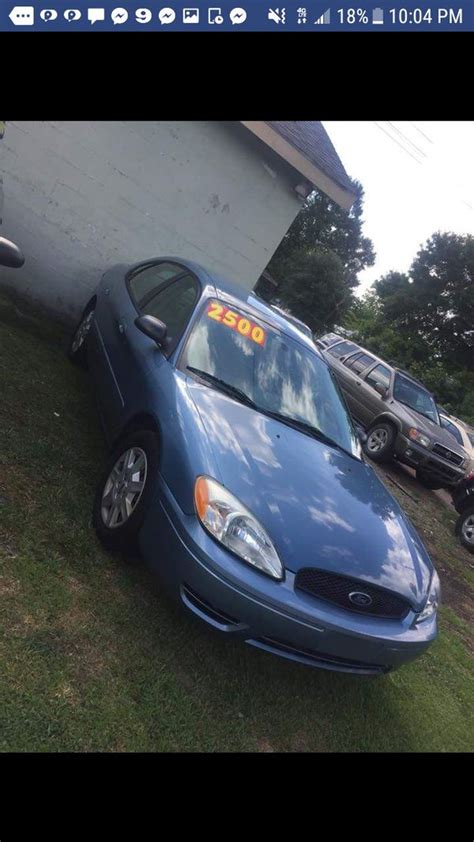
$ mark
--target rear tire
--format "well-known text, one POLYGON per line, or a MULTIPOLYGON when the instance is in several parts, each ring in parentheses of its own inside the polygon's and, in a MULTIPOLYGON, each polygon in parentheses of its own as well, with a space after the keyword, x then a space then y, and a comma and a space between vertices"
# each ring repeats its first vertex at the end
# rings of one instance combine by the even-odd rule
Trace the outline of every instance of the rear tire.
POLYGON ((380 422, 373 425, 368 431, 366 440, 363 444, 363 451, 371 460, 381 463, 390 461, 394 455, 394 449, 396 434, 394 427, 390 424, 386 422, 380 422))
POLYGON ((85 307, 71 339, 68 349, 68 356, 71 362, 80 367, 86 369, 88 368, 87 359, 87 336, 91 328, 93 318, 95 309, 95 300, 91 300, 85 307))
POLYGON ((420 468, 416 470, 416 477, 419 482, 426 488, 430 490, 438 490, 444 487, 441 483, 430 474, 422 469, 420 468))
POLYGON ((469 506, 459 517, 456 523, 455 532, 458 536, 461 543, 469 552, 474 554, 474 506, 469 506))
POLYGON ((93 506, 92 521, 98 537, 104 546, 109 549, 133 550, 137 549, 137 538, 151 502, 155 494, 159 468, 159 448, 157 434, 150 430, 140 430, 131 433, 120 441, 110 456, 106 467, 99 481, 93 506))

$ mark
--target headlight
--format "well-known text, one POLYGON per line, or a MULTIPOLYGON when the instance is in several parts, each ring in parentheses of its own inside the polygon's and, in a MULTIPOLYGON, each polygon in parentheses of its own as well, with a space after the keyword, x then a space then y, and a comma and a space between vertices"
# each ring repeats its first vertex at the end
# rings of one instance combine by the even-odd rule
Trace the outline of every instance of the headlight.
POLYGON ((196 511, 202 525, 214 538, 244 561, 275 579, 281 580, 283 576, 283 567, 275 548, 266 531, 247 509, 227 489, 211 478, 201 476, 196 479, 194 494, 196 511))
POLYGON ((415 428, 410 428, 408 432, 409 437, 423 446, 427 448, 430 446, 431 442, 430 438, 415 428))
POLYGON ((417 624, 427 619, 436 613, 440 602, 441 594, 440 581, 437 573, 434 569, 430 589, 427 601, 424 608, 418 615, 415 622, 417 624))

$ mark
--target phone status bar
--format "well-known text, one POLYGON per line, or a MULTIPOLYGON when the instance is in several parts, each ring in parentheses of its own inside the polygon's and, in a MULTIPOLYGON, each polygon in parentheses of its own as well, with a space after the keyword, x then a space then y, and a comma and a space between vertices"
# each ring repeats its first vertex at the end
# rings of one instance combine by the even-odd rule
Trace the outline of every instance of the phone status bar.
POLYGON ((42 5, 3 5, 0 14, 0 30, 14 29, 58 30, 63 31, 75 29, 86 30, 152 29, 158 31, 217 31, 221 30, 244 31, 311 31, 318 32, 339 30, 350 31, 373 30, 456 30, 473 31, 473 3, 469 0, 449 6, 444 3, 416 4, 409 0, 403 5, 395 5, 394 0, 380 0, 377 6, 352 6, 339 3, 328 7, 321 4, 298 4, 276 6, 254 1, 246 5, 223 3, 218 6, 197 6, 189 7, 178 5, 158 7, 151 5, 144 7, 130 6, 118 7, 109 3, 102 6, 85 7, 81 4, 74 8, 69 5, 54 3, 49 7, 42 5))

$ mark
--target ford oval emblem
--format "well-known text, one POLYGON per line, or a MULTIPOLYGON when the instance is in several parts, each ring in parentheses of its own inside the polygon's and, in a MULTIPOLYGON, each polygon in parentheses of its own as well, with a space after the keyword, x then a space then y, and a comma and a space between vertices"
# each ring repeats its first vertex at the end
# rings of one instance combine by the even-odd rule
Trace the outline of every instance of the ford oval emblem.
POLYGON ((355 605, 359 607, 367 607, 371 605, 373 600, 369 594, 362 592, 352 591, 354 592, 349 593, 349 600, 355 605))

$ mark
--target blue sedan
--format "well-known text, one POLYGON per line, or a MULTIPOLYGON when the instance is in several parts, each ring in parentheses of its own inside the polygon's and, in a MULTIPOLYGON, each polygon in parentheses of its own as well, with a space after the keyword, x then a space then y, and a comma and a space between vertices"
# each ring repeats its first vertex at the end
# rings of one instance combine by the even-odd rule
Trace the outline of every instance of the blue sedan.
POLYGON ((220 279, 194 263, 176 258, 156 258, 131 266, 115 266, 104 274, 95 294, 87 304, 68 351, 74 361, 88 365, 95 384, 99 413, 112 454, 99 483, 93 509, 93 524, 106 547, 123 549, 135 542, 175 599, 212 628, 279 656, 322 668, 362 674, 381 674, 421 655, 436 637, 440 587, 437 573, 416 531, 365 460, 344 401, 329 368, 311 339, 293 322, 255 296, 220 279))

